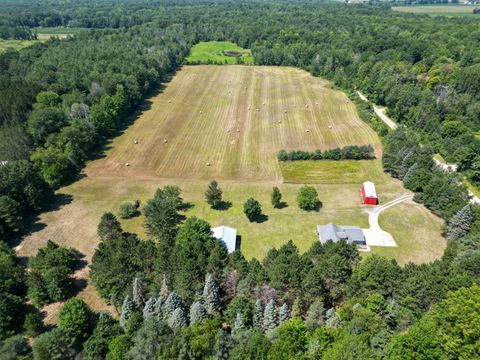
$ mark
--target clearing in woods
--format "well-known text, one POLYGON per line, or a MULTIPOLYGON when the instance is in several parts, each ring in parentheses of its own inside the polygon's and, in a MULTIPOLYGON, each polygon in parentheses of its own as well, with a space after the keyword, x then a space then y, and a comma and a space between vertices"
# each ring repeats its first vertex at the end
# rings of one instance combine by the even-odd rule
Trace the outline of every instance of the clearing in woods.
POLYGON ((422 5, 402 6, 392 7, 392 10, 395 11, 407 13, 422 14, 427 14, 433 16, 462 17, 467 17, 480 18, 480 14, 474 14, 473 11, 474 9, 479 7, 478 5, 454 4, 436 4, 432 5, 422 5))
POLYGON ((185 64, 205 64, 209 63, 226 64, 236 64, 240 60, 244 64, 253 64, 253 58, 249 49, 245 49, 232 42, 224 41, 210 41, 208 42, 201 42, 195 45, 191 48, 189 56, 185 60, 185 64))
MULTIPOLYGON (((55 210, 41 214, 35 230, 17 247, 20 255, 31 256, 50 239, 58 243, 75 247, 85 254, 85 261, 90 261, 98 242, 96 228, 101 215, 108 210, 117 214, 120 203, 139 199, 143 203, 154 195, 156 188, 169 184, 180 185, 184 200, 194 205, 184 215, 206 219, 212 226, 225 225, 237 228, 240 238, 240 249, 247 258, 263 258, 269 249, 293 240, 303 253, 316 241, 315 225, 333 221, 340 225, 356 225, 368 228, 368 214, 362 209, 360 189, 365 177, 375 182, 381 201, 386 202, 407 193, 400 182, 391 178, 382 171, 381 161, 311 161, 279 164, 275 157, 280 149, 322 150, 354 144, 360 145, 371 144, 381 158, 381 144, 377 135, 358 117, 354 106, 342 92, 329 88, 328 82, 297 69, 281 67, 223 66, 183 66, 163 92, 150 99, 148 108, 118 137, 110 143, 104 157, 89 163, 84 172, 85 177, 73 184, 59 190, 59 194, 70 194, 73 199, 55 210), (319 212, 306 212, 299 209, 296 202, 297 191, 306 182, 316 187, 323 205, 319 212), (213 179, 218 180, 228 206, 223 210, 212 210, 205 202, 204 195, 208 182, 213 179), (249 223, 243 212, 243 204, 249 196, 258 199, 266 216, 262 223, 249 223), (269 202, 272 186, 280 187, 286 206, 275 210, 269 202)), ((412 203, 404 203, 401 215, 405 221, 392 222, 391 232, 395 235, 403 232, 412 213, 422 238, 413 237, 385 255, 396 257, 403 263, 408 261, 427 262, 439 257, 446 244, 440 234, 442 222, 423 207, 412 203), (411 241, 421 241, 422 245, 411 247, 411 241)), ((124 229, 146 237, 141 216, 121 222, 124 229)), ((96 311, 104 306, 90 285, 80 294, 96 311)))

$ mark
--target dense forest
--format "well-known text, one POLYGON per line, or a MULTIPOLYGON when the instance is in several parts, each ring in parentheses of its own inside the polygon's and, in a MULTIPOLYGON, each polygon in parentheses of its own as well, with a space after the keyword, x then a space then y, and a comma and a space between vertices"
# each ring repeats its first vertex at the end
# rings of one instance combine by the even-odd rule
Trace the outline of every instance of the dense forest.
POLYGON ((0 0, 0 38, 30 39, 36 26, 80 26, 87 29, 65 40, 53 39, 19 51, 9 50, 0 54, 0 239, 0 304, 0 359, 71 359, 81 353, 84 359, 200 359, 204 358, 261 359, 472 359, 480 357, 479 289, 480 261, 480 208, 469 203, 461 175, 480 185, 480 81, 480 23, 475 19, 448 19, 393 13, 387 5, 345 5, 303 0, 294 2, 220 1, 80 1, 73 2, 0 0), (230 255, 211 237, 209 224, 197 218, 183 219, 179 212, 184 205, 177 187, 160 188, 144 208, 148 241, 123 231, 114 215, 107 213, 99 220, 98 233, 101 240, 91 263, 91 280, 100 295, 119 310, 119 320, 106 313, 94 314, 83 301, 72 298, 62 307, 58 328, 45 329, 40 320, 38 307, 70 298, 79 253, 51 242, 29 261, 27 271, 8 244, 23 231, 28 215, 46 208, 55 189, 76 179, 85 162, 99 154, 103 145, 129 122, 138 106, 179 68, 193 43, 211 40, 229 40, 252 50, 256 65, 283 65, 299 67, 328 79, 350 93, 359 88, 377 103, 388 107, 390 115, 403 126, 391 133, 377 121, 368 105, 358 102, 359 115, 381 135, 384 143, 384 169, 417 194, 415 198, 448 222, 444 232, 449 244, 442 259, 430 264, 401 266, 377 255, 361 260, 356 248, 343 242, 313 245, 304 255, 291 243, 270 251, 263 261, 245 259, 238 251, 230 255), (438 152, 448 161, 457 163, 462 174, 445 173, 436 167, 431 157, 438 152))

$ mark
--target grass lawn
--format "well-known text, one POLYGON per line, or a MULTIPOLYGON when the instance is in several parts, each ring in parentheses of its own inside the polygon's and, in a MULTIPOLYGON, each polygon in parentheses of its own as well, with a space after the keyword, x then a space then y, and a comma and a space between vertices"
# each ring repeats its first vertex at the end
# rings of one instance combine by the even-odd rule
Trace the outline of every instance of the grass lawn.
MULTIPOLYGON (((152 196, 157 188, 168 184, 181 186, 183 199, 193 206, 184 213, 187 217, 196 216, 209 222, 212 226, 225 225, 237 228, 241 240, 240 249, 247 258, 263 258, 268 250, 292 240, 303 253, 316 241, 315 225, 331 222, 368 228, 368 217, 361 204, 361 183, 367 179, 374 181, 381 201, 386 202, 407 193, 400 182, 383 173, 381 160, 359 161, 310 161, 279 164, 276 157, 279 150, 301 149, 311 151, 318 148, 324 150, 342 146, 371 144, 375 149, 377 157, 381 158, 381 143, 375 132, 358 117, 354 106, 344 93, 330 88, 329 83, 300 70, 282 67, 228 66, 200 66, 183 66, 163 92, 149 99, 138 119, 108 145, 104 157, 89 163, 82 179, 58 191, 59 200, 70 195, 70 200, 58 202, 51 211, 42 213, 29 235, 16 247, 19 256, 31 256, 50 239, 58 243, 75 247, 90 261, 98 242, 96 228, 101 215, 107 211, 117 213, 121 202, 139 200, 144 204, 152 196), (315 186, 323 205, 319 212, 307 212, 297 208, 296 192, 306 182, 315 186), (224 201, 231 203, 226 210, 212 210, 205 202, 204 195, 208 182, 217 179, 224 193, 224 201), (265 217, 261 223, 250 223, 243 214, 243 204, 251 196, 260 201, 265 217), (287 206, 275 210, 270 204, 270 194, 273 186, 279 186, 287 206)), ((409 228, 405 236, 405 224, 396 221, 391 224, 396 233, 407 238, 398 250, 399 261, 419 261, 433 258, 431 250, 420 247, 415 254, 402 249, 419 239, 409 228)), ((146 238, 143 226, 143 217, 122 221, 124 229, 146 238)), ((89 285, 80 295, 96 310, 106 306, 89 285)), ((418 222, 419 234, 432 234, 431 244, 439 240, 428 223, 418 222)), ((415 205, 414 212, 421 218, 428 218, 430 213, 423 207, 415 205)), ((85 269, 81 277, 89 278, 85 269)))
POLYGON ((439 258, 442 256, 446 246, 446 241, 441 235, 441 233, 444 222, 443 220, 425 209, 423 205, 408 201, 390 208, 381 213, 379 219, 380 226, 386 231, 392 234, 398 246, 397 248, 379 247, 372 247, 372 252, 391 258, 395 259, 401 264, 405 264, 409 262, 420 263, 427 263, 439 258))
POLYGON ((185 60, 185 63, 200 63, 205 64, 209 62, 216 63, 220 63, 237 64, 237 56, 227 56, 226 53, 231 52, 234 54, 238 54, 245 64, 253 64, 253 58, 249 49, 245 49, 231 42, 215 41, 209 42, 201 42, 192 47, 190 54, 185 60))
POLYGON ((473 10, 479 6, 471 5, 473 6, 458 4, 446 4, 444 5, 422 5, 404 6, 392 7, 393 12, 394 11, 419 14, 428 14, 434 16, 463 17, 467 17, 480 18, 480 14, 473 14, 473 10))
POLYGON ((467 187, 475 196, 480 197, 480 188, 472 183, 472 182, 465 177, 464 182, 467 187))
POLYGON ((34 44, 40 42, 40 40, 10 40, 0 39, 0 52, 2 52, 10 48, 12 48, 16 50, 19 50, 26 47, 34 44))

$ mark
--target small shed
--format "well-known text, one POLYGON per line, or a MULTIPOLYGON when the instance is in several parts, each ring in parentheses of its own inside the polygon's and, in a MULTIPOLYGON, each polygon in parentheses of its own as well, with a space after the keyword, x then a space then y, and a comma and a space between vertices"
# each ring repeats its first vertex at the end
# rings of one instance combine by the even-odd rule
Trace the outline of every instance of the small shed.
POLYGON ((228 253, 233 253, 236 249, 236 242, 237 230, 233 228, 225 226, 221 226, 210 229, 212 230, 212 236, 217 239, 222 241, 224 244, 226 248, 228 253))
POLYGON ((364 204, 373 205, 377 205, 378 203, 378 199, 374 183, 370 182, 371 181, 367 181, 362 184, 362 194, 363 202, 364 204))

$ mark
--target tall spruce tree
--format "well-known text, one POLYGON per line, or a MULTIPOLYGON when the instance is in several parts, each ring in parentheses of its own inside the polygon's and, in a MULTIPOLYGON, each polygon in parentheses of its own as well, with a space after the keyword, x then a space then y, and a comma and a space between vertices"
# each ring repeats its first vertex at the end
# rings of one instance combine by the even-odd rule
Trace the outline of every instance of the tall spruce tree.
POLYGON ((225 329, 220 329, 217 334, 215 346, 215 360, 228 360, 233 349, 235 344, 232 338, 230 333, 225 329))
POLYGON ((171 315, 168 320, 168 323, 171 328, 175 333, 183 327, 187 326, 188 324, 188 320, 186 315, 185 312, 182 307, 179 307, 175 309, 175 310, 171 315))
POLYGON ((263 322, 263 329, 266 331, 272 330, 278 326, 278 318, 275 306, 275 302, 272 298, 267 304, 264 311, 263 322))
POLYGON ((217 181, 213 180, 209 183, 209 184, 205 194, 205 197, 207 202, 212 208, 216 208, 221 204, 222 198, 222 191, 218 186, 218 185, 217 181))
POLYGON ((456 239, 464 236, 470 231, 473 220, 472 212, 470 205, 465 205, 462 209, 457 212, 450 220, 447 227, 446 236, 448 240, 456 239))
POLYGON ((220 310, 220 300, 219 289, 218 285, 212 275, 208 273, 205 283, 202 297, 206 308, 209 314, 212 314, 220 310))
POLYGON ((142 309, 144 305, 145 301, 145 287, 143 282, 141 278, 137 277, 135 277, 133 282, 132 295, 133 300, 135 303, 138 309, 142 309))
POLYGON ((338 328, 341 324, 340 320, 334 308, 330 308, 326 313, 326 317, 325 326, 327 327, 334 328, 338 328))
POLYGON ((279 308, 278 315, 278 319, 280 324, 285 322, 289 320, 290 318, 290 312, 287 304, 285 303, 279 308))
POLYGON ((136 309, 135 304, 132 300, 129 295, 127 295, 124 300, 122 307, 119 323, 122 328, 125 329, 128 320, 131 315, 136 309))
POLYGON ((256 302, 253 317, 253 323, 255 327, 261 329, 263 326, 263 308, 262 303, 260 299, 259 298, 256 302))
POLYGON ((271 203, 274 208, 278 208, 280 206, 281 202, 282 195, 278 187, 274 186, 276 187, 273 187, 271 195, 271 203))
POLYGON ((172 315, 176 309, 181 308, 182 310, 184 306, 183 303, 183 299, 178 295, 174 292, 171 292, 162 307, 163 317, 164 320, 168 320, 172 315))
POLYGON ((101 241, 107 241, 112 239, 121 235, 123 231, 121 227, 120 223, 113 213, 108 212, 103 214, 97 228, 97 233, 101 241))
POLYGON ((156 307, 157 299, 153 297, 152 297, 148 299, 143 309, 143 316, 144 320, 145 320, 151 317, 156 316, 156 307))
POLYGON ((243 315, 241 312, 237 312, 234 325, 234 330, 240 330, 245 328, 245 324, 244 322, 243 315))
POLYGON ((190 310, 190 320, 191 324, 195 324, 200 322, 208 318, 209 317, 207 309, 198 301, 196 301, 191 305, 190 310))

